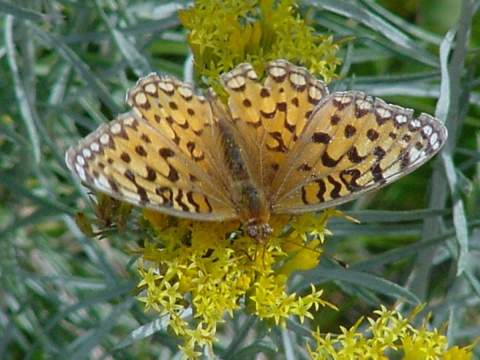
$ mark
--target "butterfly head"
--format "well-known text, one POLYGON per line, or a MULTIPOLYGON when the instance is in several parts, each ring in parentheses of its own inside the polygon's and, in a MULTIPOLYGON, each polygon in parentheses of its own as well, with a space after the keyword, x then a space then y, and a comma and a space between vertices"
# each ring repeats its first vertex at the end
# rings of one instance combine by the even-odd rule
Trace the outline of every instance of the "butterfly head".
MULTIPOLYGON (((257 242, 260 243, 265 243, 267 240, 268 236, 272 233, 272 229, 270 225, 267 223, 257 224, 259 223, 253 223, 253 221, 248 221, 243 225, 244 227, 245 233, 257 242)), ((250 219, 253 220, 255 219, 250 219)))

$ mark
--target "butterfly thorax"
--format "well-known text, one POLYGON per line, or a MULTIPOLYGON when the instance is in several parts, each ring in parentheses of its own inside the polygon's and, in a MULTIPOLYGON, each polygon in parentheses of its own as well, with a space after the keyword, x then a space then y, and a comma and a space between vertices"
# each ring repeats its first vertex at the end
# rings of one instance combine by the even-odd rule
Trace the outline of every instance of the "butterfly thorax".
POLYGON ((259 242, 264 242, 272 230, 268 223, 270 212, 264 193, 255 182, 252 176, 247 164, 245 151, 237 141, 227 120, 220 118, 218 122, 219 131, 222 142, 222 147, 223 153, 229 172, 230 179, 229 183, 233 186, 231 195, 233 204, 235 204, 239 219, 242 223, 245 231, 249 236, 259 242))

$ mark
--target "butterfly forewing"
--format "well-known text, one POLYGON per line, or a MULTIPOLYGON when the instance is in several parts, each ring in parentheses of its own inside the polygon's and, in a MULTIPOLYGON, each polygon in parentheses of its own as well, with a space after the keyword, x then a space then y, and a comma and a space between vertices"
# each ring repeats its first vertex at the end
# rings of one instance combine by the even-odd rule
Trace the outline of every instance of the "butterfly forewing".
POLYGON ((373 99, 360 92, 351 91, 343 93, 334 93, 325 98, 314 111, 308 124, 276 179, 274 186, 279 185, 278 198, 274 200, 273 211, 280 213, 296 213, 317 210, 349 201, 360 195, 377 189, 412 171, 432 157, 441 147, 446 137, 446 128, 437 120, 423 113, 415 120, 412 110, 393 105, 389 105, 380 99, 373 99), (295 182, 295 187, 289 186, 295 182))
POLYGON ((214 130, 216 125, 211 112, 209 102, 193 93, 190 86, 170 77, 159 78, 155 73, 140 80, 135 88, 129 92, 128 101, 134 111, 102 126, 67 152, 66 160, 69 168, 78 174, 81 180, 98 190, 118 199, 155 210, 179 216, 203 220, 222 220, 235 218, 236 214, 228 191, 220 180, 218 164, 212 162, 210 147, 214 147, 220 140, 214 130))

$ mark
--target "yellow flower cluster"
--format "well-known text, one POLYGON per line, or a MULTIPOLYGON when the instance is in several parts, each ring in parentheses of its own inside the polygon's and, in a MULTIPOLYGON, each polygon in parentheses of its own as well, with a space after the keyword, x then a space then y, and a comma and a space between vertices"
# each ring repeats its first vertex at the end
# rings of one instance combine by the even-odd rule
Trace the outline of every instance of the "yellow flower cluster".
POLYGON ((336 67, 341 63, 341 59, 335 56, 338 51, 338 45, 334 43, 332 37, 315 34, 314 29, 294 11, 296 5, 294 0, 281 0, 277 2, 270 0, 249 1, 239 0, 212 1, 206 0, 195 0, 193 6, 186 10, 179 11, 179 17, 182 24, 189 32, 187 40, 194 56, 198 83, 204 81, 206 85, 213 86, 215 90, 220 90, 216 82, 221 73, 227 72, 242 62, 248 62, 252 64, 257 73, 262 73, 267 62, 281 58, 306 67, 314 74, 320 74, 327 84, 333 78, 339 77, 335 74, 336 67))
POLYGON ((335 210, 328 210, 318 217, 310 214, 295 218, 286 226, 289 217, 281 216, 273 217, 271 224, 274 231, 267 244, 256 243, 236 230, 239 224, 234 222, 223 223, 201 222, 175 218, 144 209, 144 216, 153 227, 156 235, 156 240, 145 242, 144 246, 136 251, 141 257, 138 262, 140 275, 143 279, 138 286, 142 294, 139 298, 147 307, 167 316, 169 326, 177 336, 185 341, 181 348, 186 358, 196 357, 198 348, 207 347, 211 352, 218 323, 224 322, 223 316, 227 314, 232 317, 235 309, 242 309, 245 313, 254 315, 272 325, 278 325, 285 328, 287 318, 293 315, 299 317, 302 323, 306 317, 312 318, 311 310, 324 306, 334 307, 320 298, 323 293, 312 285, 310 294, 299 296, 295 293, 287 294, 286 282, 292 271, 314 268, 322 251, 318 246, 322 240, 328 218, 342 213, 335 210), (310 231, 312 240, 304 244, 307 240, 305 231, 310 231))
POLYGON ((325 336, 318 331, 312 334, 317 346, 314 351, 307 343, 307 348, 311 358, 320 360, 331 359, 337 360, 358 359, 383 359, 396 358, 406 360, 420 359, 425 360, 451 359, 462 360, 469 360, 472 356, 472 350, 475 344, 462 348, 455 346, 447 350, 447 340, 445 336, 440 334, 444 329, 428 331, 426 325, 427 319, 419 330, 410 324, 412 319, 422 310, 423 306, 416 306, 408 318, 404 318, 398 311, 390 310, 382 306, 380 310, 374 311, 378 315, 377 319, 367 318, 370 326, 360 332, 357 331, 363 319, 359 319, 355 325, 349 329, 341 327, 342 334, 334 337, 330 333, 325 336))

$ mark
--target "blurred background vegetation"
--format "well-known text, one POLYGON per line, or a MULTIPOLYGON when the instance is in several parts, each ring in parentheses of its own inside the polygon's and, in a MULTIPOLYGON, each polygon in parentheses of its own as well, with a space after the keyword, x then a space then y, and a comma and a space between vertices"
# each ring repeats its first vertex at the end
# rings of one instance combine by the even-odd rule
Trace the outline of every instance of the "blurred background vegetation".
MULTIPOLYGON (((103 239, 85 237, 78 229, 73 216, 79 209, 92 216, 92 208, 85 190, 66 168, 63 157, 67 148, 101 124, 128 110, 124 100, 126 91, 141 76, 153 71, 182 78, 189 49, 175 11, 188 5, 187 1, 159 1, 99 0, 70 2, 25 0, 16 2, 0 1, 0 23, 3 33, 0 49, 0 329, 0 359, 91 359, 170 358, 176 353, 178 341, 164 329, 140 341, 132 331, 157 319, 146 313, 131 294, 139 279, 127 249, 134 248, 137 237, 130 231, 103 239)), ((311 23, 320 33, 333 35, 336 40, 355 37, 342 45, 339 55, 344 59, 340 80, 330 83, 330 90, 357 89, 394 103, 445 118, 451 136, 443 154, 399 182, 341 208, 362 221, 359 226, 342 220, 332 221, 329 227, 334 235, 327 239, 327 253, 350 264, 350 269, 339 268, 338 264, 325 257, 318 268, 291 278, 292 292, 307 281, 324 288, 327 299, 339 307, 341 311, 322 310, 312 325, 320 325, 323 332, 339 333, 339 326, 352 326, 360 315, 368 315, 381 304, 392 306, 399 298, 428 303, 424 313, 432 312, 431 324, 439 328, 448 320, 450 344, 468 345, 480 334, 479 230, 480 207, 478 179, 480 110, 478 51, 480 43, 479 1, 441 0, 407 1, 311 0, 300 2, 299 14, 310 12, 311 23)), ((263 341, 256 347, 273 359, 304 344, 293 327, 286 331, 274 329, 268 334, 252 329, 247 345, 254 339, 263 341)), ((245 320, 240 314, 219 330, 221 349, 240 339, 234 336, 245 320)))

